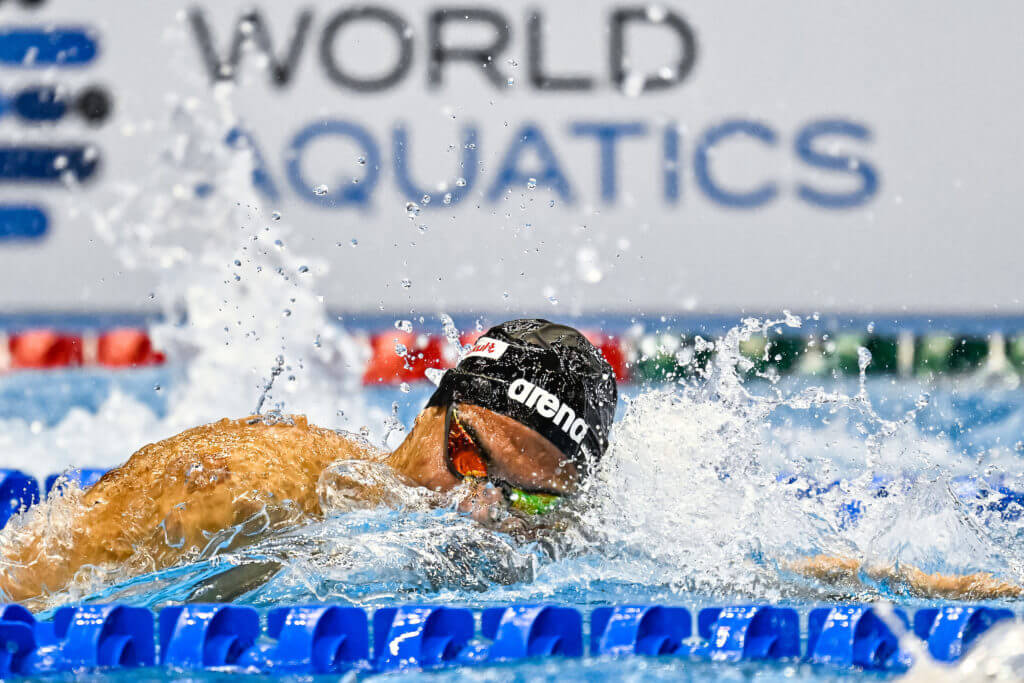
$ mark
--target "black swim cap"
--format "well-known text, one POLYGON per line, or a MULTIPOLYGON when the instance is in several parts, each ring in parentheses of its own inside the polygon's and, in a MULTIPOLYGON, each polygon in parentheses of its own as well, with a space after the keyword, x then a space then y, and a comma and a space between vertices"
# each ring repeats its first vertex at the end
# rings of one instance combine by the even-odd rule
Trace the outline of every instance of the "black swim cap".
POLYGON ((617 402, 617 387, 613 370, 599 351, 578 330, 541 319, 522 319, 505 322, 488 330, 469 350, 455 367, 444 374, 427 406, 446 406, 454 402, 476 405, 509 417, 545 436, 585 474, 605 452, 617 402))

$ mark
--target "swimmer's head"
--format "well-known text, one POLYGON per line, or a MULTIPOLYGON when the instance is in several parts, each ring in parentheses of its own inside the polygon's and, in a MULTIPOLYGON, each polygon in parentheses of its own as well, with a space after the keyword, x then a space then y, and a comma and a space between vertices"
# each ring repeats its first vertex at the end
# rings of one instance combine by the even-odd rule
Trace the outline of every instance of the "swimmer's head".
MULTIPOLYGON (((444 374, 428 405, 437 407, 464 406, 454 417, 471 410, 468 406, 485 409, 494 415, 489 420, 492 428, 502 431, 501 424, 515 423, 542 437, 547 451, 554 450, 561 454, 581 479, 590 471, 608 448, 608 435, 616 410, 617 390, 614 372, 597 348, 575 329, 540 319, 521 319, 503 323, 488 330, 467 352, 457 366, 444 374)), ((482 430, 483 424, 474 424, 469 431, 476 438, 482 430)), ((479 419, 472 422, 484 422, 483 410, 479 419)), ((449 427, 453 416, 448 414, 449 427)))

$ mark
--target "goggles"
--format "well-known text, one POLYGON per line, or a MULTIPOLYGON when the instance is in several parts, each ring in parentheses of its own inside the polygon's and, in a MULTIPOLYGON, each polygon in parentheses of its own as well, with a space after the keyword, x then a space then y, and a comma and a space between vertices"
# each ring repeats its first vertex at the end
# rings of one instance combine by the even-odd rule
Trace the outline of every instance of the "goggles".
POLYGON ((448 468, 455 476, 464 479, 485 479, 501 489, 512 508, 527 514, 540 515, 549 513, 562 501, 559 495, 541 491, 528 491, 489 475, 488 468, 489 456, 468 428, 459 420, 454 403, 449 405, 445 421, 445 457, 448 468))

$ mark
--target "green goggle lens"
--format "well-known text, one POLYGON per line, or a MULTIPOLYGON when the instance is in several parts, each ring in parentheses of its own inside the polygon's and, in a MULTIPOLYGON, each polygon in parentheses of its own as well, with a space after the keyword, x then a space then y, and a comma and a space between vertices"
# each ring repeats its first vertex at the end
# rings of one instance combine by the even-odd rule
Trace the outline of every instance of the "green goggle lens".
POLYGON ((509 498, 512 508, 524 513, 537 515, 541 515, 549 513, 558 505, 561 500, 559 496, 551 494, 537 493, 530 493, 514 488, 509 488, 509 498))

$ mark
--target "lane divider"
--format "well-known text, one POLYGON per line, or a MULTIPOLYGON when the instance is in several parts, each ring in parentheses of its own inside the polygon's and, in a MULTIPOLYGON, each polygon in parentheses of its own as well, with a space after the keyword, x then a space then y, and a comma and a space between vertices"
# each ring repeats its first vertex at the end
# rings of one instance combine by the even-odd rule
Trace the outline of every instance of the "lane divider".
POLYGON ((57 484, 67 485, 72 482, 82 489, 86 489, 98 481, 108 470, 104 469, 88 468, 73 468, 60 473, 54 473, 47 476, 44 483, 44 495, 48 496, 57 484))
MULTIPOLYGON (((418 334, 412 332, 392 331, 370 335, 368 341, 371 352, 370 359, 363 376, 363 385, 388 384, 425 380, 429 369, 451 368, 457 361, 457 350, 444 338, 436 335, 418 334)), ((598 332, 582 330, 589 340, 599 349, 612 367, 618 382, 628 382, 631 376, 626 348, 620 338, 598 332)), ((465 333, 459 337, 459 344, 464 347, 473 343, 483 332, 465 333)))
MULTIPOLYGON (((872 357, 866 373, 927 376, 979 372, 1024 372, 1024 335, 1008 338, 998 333, 986 337, 933 334, 916 337, 906 334, 887 337, 848 332, 835 335, 756 337, 741 344, 738 371, 748 377, 798 374, 827 377, 854 376, 860 373, 861 349, 867 349, 872 357)), ((5 361, 0 350, 0 370, 15 368, 51 368, 98 364, 113 368, 160 364, 166 359, 153 347, 145 330, 119 329, 107 330, 93 337, 50 329, 19 331, 6 340, 12 349, 25 337, 26 347, 5 361), (76 338, 84 345, 81 355, 65 348, 69 343, 74 348, 76 338), (36 343, 48 348, 31 353, 36 343), (94 355, 90 349, 93 338, 98 345, 94 355)), ((618 382, 654 383, 677 382, 706 375, 716 352, 714 343, 695 335, 627 333, 616 335, 584 330, 612 367, 618 382)), ((356 340, 365 347, 368 360, 361 375, 364 386, 391 385, 424 381, 431 371, 452 367, 458 358, 456 345, 439 335, 394 330, 376 333, 356 333, 356 340)), ((46 216, 28 212, 17 219, 18 223, 41 225, 46 216)), ((457 343, 471 346, 481 332, 462 334, 457 343)), ((5 235, 4 207, 0 206, 0 240, 5 235)), ((23 228, 36 233, 39 227, 23 228)))
POLYGON ((39 484, 35 478, 17 470, 0 470, 0 528, 4 527, 13 516, 29 508, 40 501, 39 484))
MULTIPOLYGON (((516 604, 482 610, 480 635, 476 634, 474 611, 466 608, 430 605, 405 605, 376 609, 371 623, 363 609, 346 605, 305 605, 275 608, 267 614, 264 626, 256 608, 226 604, 193 604, 163 608, 157 615, 147 609, 122 605, 69 606, 58 609, 50 622, 38 622, 27 609, 15 604, 0 607, 0 677, 162 666, 177 670, 286 674, 336 674, 354 670, 384 672, 436 669, 551 657, 576 658, 584 656, 584 615, 576 608, 550 604, 516 604)), ((978 605, 947 605, 917 610, 912 631, 905 611, 895 610, 895 618, 909 627, 894 632, 885 618, 870 605, 833 605, 811 609, 807 622, 805 650, 801 651, 800 615, 795 608, 764 604, 704 608, 697 613, 698 637, 693 640, 691 612, 683 606, 631 605, 597 608, 590 615, 590 655, 607 657, 668 656, 735 663, 751 661, 807 662, 849 669, 900 671, 913 665, 913 657, 901 649, 897 635, 901 630, 921 638, 932 655, 941 662, 956 662, 980 636, 997 623, 1015 618, 1011 610, 978 605)))
POLYGON ((25 330, 6 337, 0 334, 0 345, 6 353, 0 352, 0 370, 35 369, 51 369, 98 365, 110 368, 123 368, 159 365, 166 361, 165 355, 154 348, 150 337, 145 331, 131 328, 116 328, 97 335, 89 334, 70 334, 50 329, 25 330))

